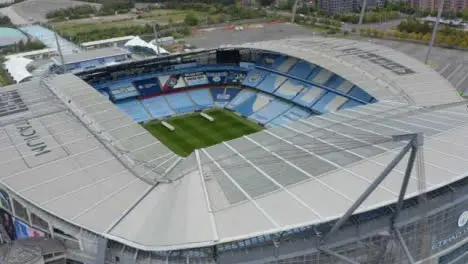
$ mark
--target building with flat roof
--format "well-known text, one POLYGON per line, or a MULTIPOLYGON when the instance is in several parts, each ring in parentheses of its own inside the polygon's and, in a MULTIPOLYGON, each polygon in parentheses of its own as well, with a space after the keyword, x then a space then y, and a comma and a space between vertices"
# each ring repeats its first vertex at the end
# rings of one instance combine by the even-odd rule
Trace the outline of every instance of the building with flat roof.
MULTIPOLYGON (((128 50, 116 47, 110 47, 108 48, 104 48, 85 51, 78 53, 63 55, 63 62, 66 72, 70 72, 75 73, 82 71, 111 65, 121 63, 127 61, 131 59, 131 54, 128 50)), ((52 57, 54 71, 62 71, 62 60, 60 56, 52 57)))
POLYGON ((108 39, 94 41, 82 43, 81 45, 85 50, 98 49, 108 47, 123 47, 125 43, 135 38, 136 37, 131 35, 129 36, 119 37, 108 39))

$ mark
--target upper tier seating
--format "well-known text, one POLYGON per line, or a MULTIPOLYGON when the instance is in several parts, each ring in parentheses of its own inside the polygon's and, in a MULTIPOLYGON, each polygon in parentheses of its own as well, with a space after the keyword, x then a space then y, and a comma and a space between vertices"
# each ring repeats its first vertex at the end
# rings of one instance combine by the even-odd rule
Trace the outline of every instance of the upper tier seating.
POLYGON ((317 66, 310 63, 302 60, 298 60, 288 72, 288 74, 297 77, 301 79, 306 79, 312 72, 317 66))
POLYGON ((235 111, 245 116, 248 116, 257 111, 258 111, 264 107, 272 101, 274 99, 270 96, 265 94, 260 93, 258 94, 255 93, 254 95, 250 97, 235 108, 235 111))
POLYGON ((318 112, 323 113, 330 112, 338 110, 341 105, 345 103, 348 99, 348 98, 341 96, 331 92, 326 92, 317 102, 312 105, 311 109, 312 109, 318 112))
POLYGON ((321 88, 315 86, 309 85, 304 85, 305 88, 293 99, 293 101, 303 106, 308 107, 309 107, 315 103, 325 91, 321 88))
POLYGON ((254 70, 249 71, 242 83, 244 85, 250 87, 255 87, 266 77, 268 73, 265 71, 256 69, 254 70))
POLYGON ((284 83, 287 78, 273 73, 266 73, 266 75, 262 81, 255 87, 258 89, 264 91, 268 93, 273 93, 280 85, 284 83))
POLYGON ((295 97, 304 89, 305 89, 305 84, 294 80, 288 79, 276 90, 274 94, 286 99, 291 100, 295 97))
POLYGON ((136 121, 138 122, 142 122, 146 121, 150 119, 150 115, 145 109, 141 103, 137 100, 127 100, 125 101, 117 102, 116 104, 118 108, 122 110, 125 113, 136 121))
POLYGON ((349 100, 338 109, 341 110, 342 110, 354 107, 361 106, 362 104, 354 100, 349 100))
POLYGON ((348 93, 349 95, 357 98, 362 100, 366 102, 371 102, 372 99, 373 101, 373 97, 366 92, 360 88, 356 86, 354 86, 348 93))
POLYGON ((257 61, 257 65, 274 70, 285 73, 286 72, 297 62, 297 59, 292 57, 285 56, 277 54, 265 54, 260 56, 260 57, 257 61))
POLYGON ((348 93, 353 87, 355 85, 350 82, 346 80, 344 80, 341 84, 336 87, 336 90, 340 91, 344 93, 348 93))
POLYGON ((273 100, 268 104, 264 107, 250 115, 249 118, 258 122, 262 124, 265 124, 269 122, 275 118, 279 115, 285 112, 290 108, 291 108, 291 104, 286 103, 278 100, 273 100))
POLYGON ((170 108, 164 96, 159 96, 150 98, 144 99, 141 100, 141 101, 153 117, 159 119, 163 119, 163 118, 171 116, 175 114, 174 110, 170 108))
POLYGON ((335 74, 333 75, 332 75, 324 85, 329 88, 333 89, 337 89, 344 81, 345 80, 341 77, 335 74))
POLYGON ((165 95, 165 96, 170 106, 178 113, 186 113, 195 111, 196 109, 195 105, 185 92, 180 92, 178 93, 171 94, 165 95))
POLYGON ((317 72, 317 74, 313 74, 307 78, 308 80, 318 84, 324 84, 335 74, 324 68, 321 68, 320 71, 317 72))
POLYGON ((214 105, 218 107, 225 107, 232 99, 236 97, 236 95, 242 90, 235 88, 210 88, 211 92, 212 98, 214 102, 214 105))
POLYGON ((310 116, 309 112, 299 107, 296 106, 291 108, 279 116, 274 119, 266 125, 268 127, 285 125, 293 121, 309 117, 310 116))
POLYGON ((193 90, 188 92, 188 94, 197 107, 197 109, 204 109, 213 107, 213 102, 212 97, 210 94, 210 90, 208 89, 200 89, 198 90, 193 90))

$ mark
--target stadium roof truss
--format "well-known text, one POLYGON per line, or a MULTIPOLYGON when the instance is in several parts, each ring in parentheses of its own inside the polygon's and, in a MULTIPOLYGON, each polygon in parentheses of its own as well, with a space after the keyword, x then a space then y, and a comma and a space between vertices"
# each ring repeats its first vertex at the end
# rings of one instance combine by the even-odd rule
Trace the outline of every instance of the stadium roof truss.
POLYGON ((440 187, 465 177, 468 170, 468 136, 468 115, 464 102, 446 80, 425 65, 396 51, 369 43, 329 38, 304 38, 246 44, 232 48, 262 49, 298 57, 333 71, 376 97, 379 102, 354 108, 312 117, 280 127, 276 127, 196 151, 186 158, 177 156, 80 78, 70 74, 61 75, 40 81, 33 81, 8 87, 0 92, 0 101, 10 105, 9 110, 0 112, 0 180, 11 192, 39 208, 77 226, 142 250, 173 250, 213 245, 340 219, 330 235, 352 214, 364 212, 394 203, 440 187), (420 170, 408 170, 415 159, 416 147, 422 158, 418 159, 424 170, 424 184, 421 184, 420 170), (417 135, 417 138, 399 138, 395 141, 395 135, 417 135), (420 147, 420 134, 424 135, 424 148, 420 147))

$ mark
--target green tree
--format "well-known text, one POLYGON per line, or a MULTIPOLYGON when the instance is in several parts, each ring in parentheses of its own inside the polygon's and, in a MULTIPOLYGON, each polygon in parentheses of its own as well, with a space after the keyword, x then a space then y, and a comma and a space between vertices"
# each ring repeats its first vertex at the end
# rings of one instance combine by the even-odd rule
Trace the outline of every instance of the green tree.
POLYGON ((190 26, 194 26, 198 25, 200 21, 199 18, 195 12, 188 12, 185 17, 184 22, 185 25, 190 26))

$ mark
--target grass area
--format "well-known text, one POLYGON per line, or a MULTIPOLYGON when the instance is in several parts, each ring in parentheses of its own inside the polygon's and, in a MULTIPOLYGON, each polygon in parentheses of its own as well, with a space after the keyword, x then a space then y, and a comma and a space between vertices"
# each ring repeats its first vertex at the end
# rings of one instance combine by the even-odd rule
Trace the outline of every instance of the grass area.
POLYGON ((12 84, 12 82, 9 77, 7 71, 2 68, 0 68, 0 86, 6 86, 12 84))
POLYGON ((249 134, 260 131, 264 128, 255 123, 245 119, 230 111, 222 109, 213 109, 215 110, 204 111, 216 120, 211 122, 202 117, 197 113, 176 117, 165 121, 175 127, 175 131, 171 132, 158 121, 150 122, 142 126, 173 151, 182 156, 187 156, 195 150, 213 145, 249 134))
MULTIPOLYGON (((156 22, 162 25, 169 24, 170 22, 174 23, 178 23, 183 21, 188 11, 173 10, 163 9, 157 9, 140 15, 133 18, 127 18, 119 20, 111 21, 100 21, 98 20, 94 21, 89 19, 84 22, 83 20, 77 21, 70 20, 70 21, 57 22, 51 23, 57 30, 61 31, 65 31, 69 34, 73 34, 78 32, 98 30, 102 30, 110 28, 121 27, 142 26, 148 23, 152 23, 156 22)), ((200 17, 204 17, 204 13, 200 12, 194 12, 200 17)))

